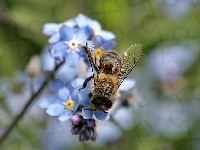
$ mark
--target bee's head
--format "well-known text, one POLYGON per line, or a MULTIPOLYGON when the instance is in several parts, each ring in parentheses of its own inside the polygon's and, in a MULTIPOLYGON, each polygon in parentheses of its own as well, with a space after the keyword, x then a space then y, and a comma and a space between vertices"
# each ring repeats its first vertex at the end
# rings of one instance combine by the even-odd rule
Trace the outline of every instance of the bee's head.
POLYGON ((99 61, 100 63, 99 67, 101 71, 107 74, 118 74, 120 71, 121 66, 122 62, 121 57, 117 56, 119 55, 113 51, 105 51, 102 56, 101 56, 99 61))
POLYGON ((91 100, 91 104, 90 104, 92 108, 94 108, 99 109, 105 111, 103 110, 107 110, 111 108, 112 106, 112 101, 108 99, 105 97, 97 96, 99 97, 96 97, 91 100))

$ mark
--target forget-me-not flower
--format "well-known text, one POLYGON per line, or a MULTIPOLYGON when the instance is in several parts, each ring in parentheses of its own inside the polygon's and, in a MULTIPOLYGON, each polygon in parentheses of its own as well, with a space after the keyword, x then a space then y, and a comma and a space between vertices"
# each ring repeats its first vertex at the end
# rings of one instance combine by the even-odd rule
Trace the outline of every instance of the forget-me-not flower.
POLYGON ((47 35, 51 36, 49 40, 47 41, 51 44, 58 42, 60 40, 60 36, 59 32, 60 28, 64 25, 66 25, 70 27, 74 27, 76 24, 74 19, 69 19, 71 20, 68 20, 62 23, 56 24, 58 23, 48 23, 44 24, 43 28, 43 32, 46 36, 47 35))
POLYGON ((104 30, 102 30, 100 23, 98 21, 90 19, 90 18, 82 14, 80 14, 75 18, 76 24, 80 27, 84 27, 88 25, 94 30, 94 34, 97 35, 101 35, 104 39, 109 40, 111 40, 115 38, 115 36, 112 32, 104 30))
POLYGON ((46 111, 49 115, 54 116, 59 116, 58 119, 62 122, 70 119, 76 111, 79 105, 79 101, 78 96, 79 88, 74 89, 71 93, 70 90, 65 87, 62 87, 58 92, 58 96, 59 100, 58 102, 53 104, 48 107, 46 111))
POLYGON ((89 35, 93 32, 91 28, 88 26, 81 28, 72 28, 66 25, 63 25, 60 29, 59 31, 60 35, 60 41, 56 43, 50 47, 50 52, 51 56, 55 58, 57 60, 63 61, 65 60, 67 64, 71 67, 75 67, 78 63, 80 60, 81 55, 82 51, 81 45, 85 45, 85 43, 89 35))

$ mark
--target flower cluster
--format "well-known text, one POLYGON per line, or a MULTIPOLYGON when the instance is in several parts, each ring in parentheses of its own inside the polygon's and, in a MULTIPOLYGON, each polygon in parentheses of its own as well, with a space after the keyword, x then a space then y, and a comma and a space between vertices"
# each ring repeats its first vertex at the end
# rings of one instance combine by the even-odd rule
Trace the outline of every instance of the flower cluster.
MULTIPOLYGON (((61 122, 66 121, 71 119, 72 124, 72 128, 71 132, 75 135, 79 134, 79 140, 81 141, 96 140, 96 135, 95 128, 96 124, 94 119, 104 121, 109 119, 108 113, 102 110, 92 110, 90 107, 90 100, 89 93, 91 93, 91 83, 89 82, 86 87, 80 90, 83 86, 84 81, 87 77, 92 75, 92 70, 87 55, 84 50, 82 46, 87 46, 93 44, 95 49, 101 46, 105 50, 112 49, 116 42, 114 41, 115 35, 111 32, 101 29, 101 25, 95 20, 93 20, 84 15, 80 14, 78 16, 72 19, 68 20, 63 23, 57 24, 53 23, 49 23, 45 24, 43 29, 43 33, 50 36, 49 41, 49 51, 52 58, 58 62, 63 62, 63 64, 58 71, 54 79, 49 86, 49 90, 42 96, 40 104, 41 107, 46 109, 47 114, 51 116, 57 116, 61 122), (93 118, 94 114, 95 118, 93 118)), ((133 80, 128 80, 123 82, 122 91, 132 88, 135 84, 133 80)))

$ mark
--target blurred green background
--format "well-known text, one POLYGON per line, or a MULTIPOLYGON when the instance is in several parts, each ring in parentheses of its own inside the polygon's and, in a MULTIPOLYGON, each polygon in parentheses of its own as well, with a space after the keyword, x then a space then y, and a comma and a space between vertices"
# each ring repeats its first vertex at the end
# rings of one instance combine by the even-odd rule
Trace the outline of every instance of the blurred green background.
MULTIPOLYGON (((117 43, 115 49, 120 51, 127 48, 131 45, 137 43, 141 43, 144 47, 142 59, 132 75, 136 79, 137 85, 137 92, 142 101, 143 107, 139 108, 133 127, 127 131, 124 132, 121 138, 114 142, 110 142, 98 147, 91 147, 85 143, 82 144, 77 141, 70 141, 74 149, 127 149, 134 150, 181 149, 200 149, 200 133, 199 128, 200 118, 200 88, 199 65, 200 61, 199 57, 200 29, 200 5, 198 0, 132 0, 122 1, 112 0, 108 1, 102 0, 97 1, 89 0, 59 0, 61 1, 51 0, 42 1, 36 0, 0 0, 0 76, 4 77, 8 80, 12 81, 12 76, 16 70, 23 70, 32 55, 41 53, 43 48, 48 44, 48 37, 42 34, 42 28, 45 23, 60 23, 75 17, 80 13, 87 15, 91 18, 99 21, 103 29, 111 31, 115 34, 117 43), (181 45, 186 47, 187 51, 192 51, 192 56, 186 54, 187 58, 183 60, 183 67, 189 63, 188 67, 180 71, 174 80, 165 80, 159 77, 155 74, 156 64, 151 69, 151 63, 155 61, 157 63, 153 54, 157 49, 162 49, 162 45, 181 45), (165 125, 169 124, 176 129, 168 131, 167 126, 158 128, 156 123, 161 123, 157 120, 157 115, 161 115, 164 111, 172 113, 166 117, 165 122, 160 122, 165 125), (174 121, 173 115, 176 116, 174 121)), ((5 150, 24 149, 44 149, 53 150, 57 148, 50 147, 43 141, 45 134, 44 129, 48 116, 46 115, 44 120, 36 117, 31 117, 27 114, 25 118, 19 124, 0 148, 5 150)), ((0 121, 2 129, 9 124, 14 115, 4 103, 5 98, 0 98, 1 102, 1 114, 9 119, 2 117, 0 121)), ((57 149, 69 149, 72 147, 62 146, 57 149)), ((20 84, 13 82, 13 88, 20 84)), ((166 49, 163 55, 168 53, 166 49)), ((70 142, 66 137, 66 143, 70 142)))

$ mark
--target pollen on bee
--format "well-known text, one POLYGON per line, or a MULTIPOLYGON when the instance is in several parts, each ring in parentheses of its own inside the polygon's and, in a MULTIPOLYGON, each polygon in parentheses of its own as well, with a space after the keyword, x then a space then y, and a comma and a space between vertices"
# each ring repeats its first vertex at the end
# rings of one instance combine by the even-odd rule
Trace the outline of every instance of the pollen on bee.
POLYGON ((98 48, 94 50, 94 57, 96 58, 100 58, 100 56, 101 56, 103 52, 102 48, 98 48))

